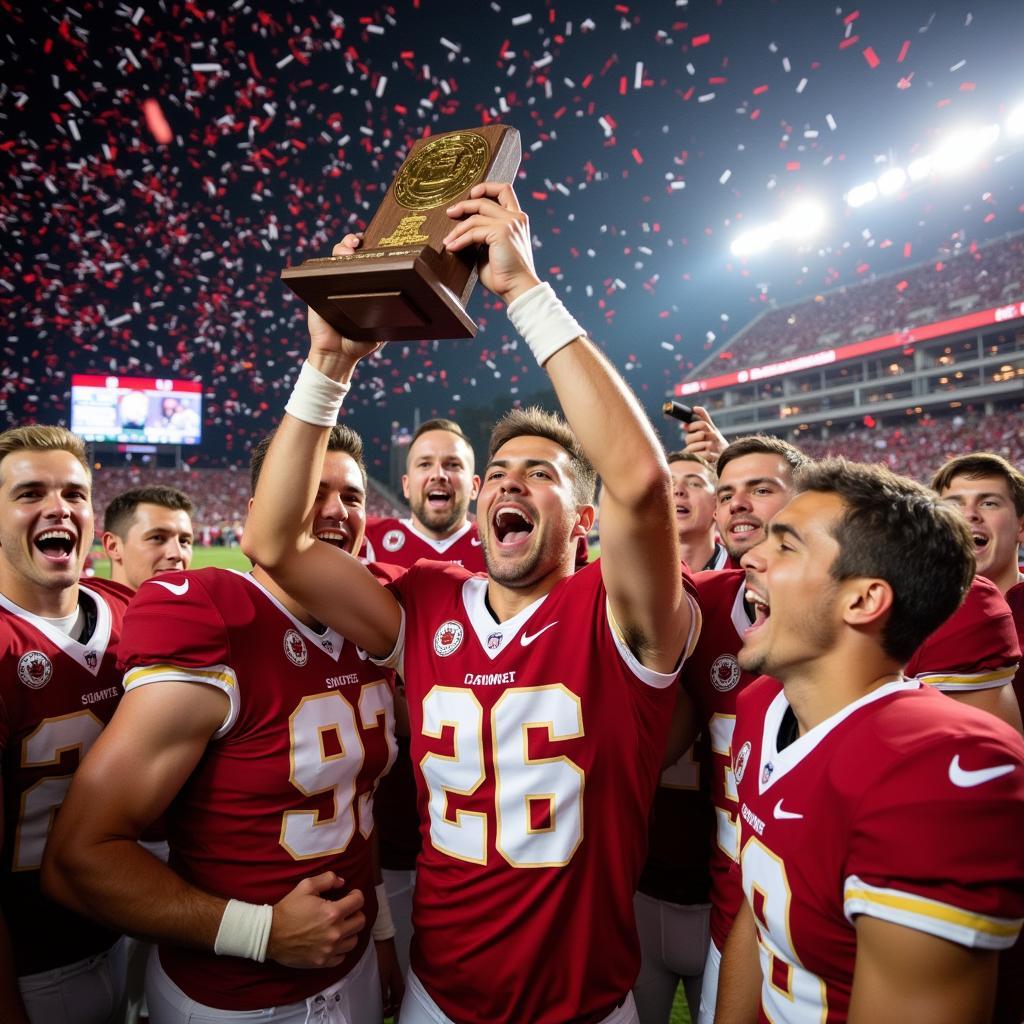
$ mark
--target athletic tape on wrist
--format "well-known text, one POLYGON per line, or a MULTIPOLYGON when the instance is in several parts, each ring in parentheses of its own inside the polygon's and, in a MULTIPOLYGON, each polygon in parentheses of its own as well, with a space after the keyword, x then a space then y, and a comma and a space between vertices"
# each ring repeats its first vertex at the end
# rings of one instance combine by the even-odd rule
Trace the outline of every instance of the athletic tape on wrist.
POLYGON ((524 338, 541 367, 557 351, 586 333, 558 298, 549 284, 545 282, 537 285, 521 295, 508 305, 507 314, 514 328, 524 338))
POLYGON ((222 916, 213 951, 218 955, 242 957, 261 963, 265 961, 273 917, 273 908, 269 905, 257 905, 235 900, 229 900, 222 916))
POLYGON ((372 927, 371 933, 374 941, 381 941, 394 938, 396 932, 385 887, 382 883, 375 886, 378 908, 377 916, 372 927))
POLYGON ((335 381, 305 361, 302 366, 291 395, 285 409, 286 413, 304 422, 319 426, 335 426, 344 397, 352 386, 335 381))

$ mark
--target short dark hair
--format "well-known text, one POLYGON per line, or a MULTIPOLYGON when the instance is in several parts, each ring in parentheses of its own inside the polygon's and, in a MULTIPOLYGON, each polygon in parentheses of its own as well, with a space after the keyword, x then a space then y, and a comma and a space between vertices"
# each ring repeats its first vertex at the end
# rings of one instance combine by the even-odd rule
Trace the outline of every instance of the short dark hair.
POLYGON ((596 487, 596 473, 590 461, 572 430, 561 417, 535 406, 511 410, 498 421, 491 433, 487 461, 493 460, 497 451, 512 439, 521 436, 543 437, 556 443, 569 454, 574 476, 573 496, 578 504, 593 504, 596 487))
POLYGON ((707 459, 696 453, 691 453, 680 450, 666 452, 666 460, 669 465, 678 462, 692 462, 697 464, 707 471, 710 475, 712 482, 717 481, 717 469, 707 459))
POLYGON ((1006 483, 1018 517, 1024 516, 1024 475, 999 454, 985 452, 983 453, 970 453, 950 458, 933 476, 931 487, 939 494, 951 485, 954 478, 962 476, 972 479, 987 477, 1002 477, 1006 483))
POLYGON ((418 439, 424 434, 431 431, 443 431, 453 434, 462 440, 469 449, 471 456, 475 457, 472 443, 459 424, 453 420, 445 418, 433 418, 422 423, 414 432, 410 441, 406 459, 407 464, 413 447, 418 439))
POLYGON ((720 478, 727 464, 738 458, 752 454, 766 454, 779 456, 786 461, 794 473, 811 464, 811 458, 791 443, 772 435, 756 434, 741 437, 731 442, 720 455, 716 464, 716 472, 720 478))
POLYGON ((966 519, 927 488, 880 465, 856 464, 838 456, 812 464, 798 475, 797 490, 836 494, 846 507, 833 534, 840 548, 829 574, 838 581, 860 577, 885 579, 893 591, 893 605, 881 636, 884 652, 903 662, 958 608, 970 586, 975 572, 974 548, 966 519))
MULTIPOLYGON (((365 489, 367 485, 367 473, 363 459, 363 443, 361 437, 348 426, 340 424, 331 428, 326 451, 343 451, 351 456, 359 468, 365 489)), ((276 431, 276 429, 260 440, 253 448, 250 457, 250 481, 251 495, 255 494, 262 467, 276 431)))
POLYGON ((191 517, 194 509, 193 503, 186 493, 174 487, 162 485, 132 487, 116 495, 107 505, 104 514, 104 530, 123 538, 130 528, 139 504, 150 504, 173 510, 183 511, 191 517))

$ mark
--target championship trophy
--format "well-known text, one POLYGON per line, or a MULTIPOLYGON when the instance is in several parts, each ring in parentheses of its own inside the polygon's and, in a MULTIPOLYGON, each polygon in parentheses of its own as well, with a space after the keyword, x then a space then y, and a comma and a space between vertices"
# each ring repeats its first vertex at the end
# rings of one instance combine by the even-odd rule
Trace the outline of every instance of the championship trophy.
POLYGON ((366 230, 361 248, 352 254, 309 259, 282 271, 282 280, 313 309, 344 336, 357 341, 473 338, 477 326, 464 309, 477 279, 477 246, 452 254, 441 243, 456 223, 447 216, 446 209, 467 196, 472 186, 485 181, 513 182, 521 159, 519 132, 510 126, 492 125, 421 139, 416 142, 366 230))

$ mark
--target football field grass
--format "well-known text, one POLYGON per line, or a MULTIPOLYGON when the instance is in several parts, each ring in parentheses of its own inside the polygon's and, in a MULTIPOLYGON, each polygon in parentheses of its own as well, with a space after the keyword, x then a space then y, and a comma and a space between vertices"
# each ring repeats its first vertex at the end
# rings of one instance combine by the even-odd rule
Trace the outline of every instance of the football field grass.
MULTIPOLYGON (((195 547, 191 567, 195 569, 211 566, 236 569, 247 572, 251 567, 251 563, 238 547, 195 547)), ((109 579, 110 571, 109 561, 102 557, 102 549, 97 546, 94 550, 95 561, 93 567, 97 576, 109 579)))

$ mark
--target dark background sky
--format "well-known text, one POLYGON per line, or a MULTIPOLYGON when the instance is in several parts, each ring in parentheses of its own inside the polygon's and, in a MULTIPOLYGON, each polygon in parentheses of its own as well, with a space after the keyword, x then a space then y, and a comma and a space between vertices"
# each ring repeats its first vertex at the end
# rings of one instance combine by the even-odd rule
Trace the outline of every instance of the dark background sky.
MULTIPOLYGON (((442 3, 430 0, 375 6, 353 3, 10 3, 0 0, 0 319, 0 395, 8 422, 67 419, 69 374, 100 370, 201 378, 207 391, 206 438, 195 456, 200 464, 245 461, 249 444, 276 421, 306 345, 302 308, 277 279, 282 266, 325 253, 348 228, 365 226, 411 143, 427 128, 436 133, 499 119, 519 128, 525 148, 518 193, 532 220, 538 267, 625 374, 653 414, 670 387, 771 301, 783 303, 931 259, 1024 227, 1024 158, 1002 141, 976 169, 855 211, 845 211, 842 196, 849 187, 926 151, 955 127, 999 120, 1024 97, 1020 3, 869 0, 849 7, 805 0, 442 3), (730 257, 729 243, 741 229, 778 216, 788 203, 807 196, 822 200, 831 218, 823 233, 803 252, 783 245, 745 262, 730 257), (174 137, 159 145, 143 110, 147 99, 156 101, 174 137)), ((547 382, 480 288, 470 304, 483 329, 474 341, 392 344, 363 375, 346 405, 380 462, 393 421, 411 426, 414 416, 457 415, 468 404, 527 398, 547 382)))

